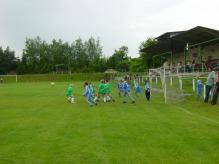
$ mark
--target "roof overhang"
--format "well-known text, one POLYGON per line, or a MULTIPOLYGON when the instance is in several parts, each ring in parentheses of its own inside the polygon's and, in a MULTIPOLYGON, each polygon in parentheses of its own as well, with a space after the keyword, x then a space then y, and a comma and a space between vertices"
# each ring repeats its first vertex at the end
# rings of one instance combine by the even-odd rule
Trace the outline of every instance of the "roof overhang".
POLYGON ((217 30, 212 29, 204 27, 198 26, 194 28, 187 31, 174 32, 170 33, 166 33, 160 36, 156 44, 149 47, 141 50, 141 51, 153 56, 156 55, 162 54, 168 52, 176 53, 179 52, 183 52, 188 42, 189 47, 197 46, 200 45, 205 46, 210 44, 219 43, 219 31, 217 30), (171 36, 171 34, 175 34, 171 36), (169 36, 169 37, 166 36, 170 35, 169 36))

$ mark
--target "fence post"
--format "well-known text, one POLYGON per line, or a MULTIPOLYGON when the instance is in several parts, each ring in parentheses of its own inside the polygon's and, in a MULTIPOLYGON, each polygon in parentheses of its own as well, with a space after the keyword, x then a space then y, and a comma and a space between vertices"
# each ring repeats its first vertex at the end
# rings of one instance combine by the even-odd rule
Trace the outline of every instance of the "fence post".
POLYGON ((158 77, 156 75, 156 85, 158 82, 158 77))
POLYGON ((180 84, 180 90, 184 89, 183 88, 182 79, 179 80, 180 84))
POLYGON ((206 85, 204 85, 204 86, 203 98, 205 99, 206 91, 206 85))
POLYGON ((195 93, 195 79, 193 79, 193 90, 195 93))
POLYGON ((150 83, 152 83, 153 79, 151 76, 149 80, 150 80, 150 83))
POLYGON ((173 80, 171 75, 170 77, 170 86, 174 85, 173 84, 173 80))

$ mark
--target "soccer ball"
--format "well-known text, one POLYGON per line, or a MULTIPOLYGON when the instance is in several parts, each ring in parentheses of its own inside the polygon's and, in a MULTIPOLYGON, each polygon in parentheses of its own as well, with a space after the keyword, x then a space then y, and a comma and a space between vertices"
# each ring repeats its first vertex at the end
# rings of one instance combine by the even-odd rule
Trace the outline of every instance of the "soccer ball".
POLYGON ((55 86, 55 82, 51 82, 51 86, 54 87, 55 86))
POLYGON ((74 100, 73 96, 71 99, 71 103, 75 103, 74 100))

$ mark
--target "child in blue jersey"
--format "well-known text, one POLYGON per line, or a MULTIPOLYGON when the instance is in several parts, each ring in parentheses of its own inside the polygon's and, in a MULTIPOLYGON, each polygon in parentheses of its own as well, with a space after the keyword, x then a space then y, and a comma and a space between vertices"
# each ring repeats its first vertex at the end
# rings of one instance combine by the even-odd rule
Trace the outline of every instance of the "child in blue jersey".
POLYGON ((126 103, 126 97, 128 96, 132 102, 132 103, 136 103, 135 102, 134 98, 130 95, 130 90, 129 85, 126 80, 124 80, 123 85, 123 93, 124 91, 123 103, 126 103))
POLYGON ((121 94, 123 91, 123 81, 121 79, 118 83, 117 87, 118 89, 118 93, 121 98, 121 94))
POLYGON ((96 103, 96 102, 98 99, 97 95, 96 95, 94 87, 92 83, 90 81, 89 86, 89 88, 91 93, 91 97, 95 103, 96 103))
POLYGON ((136 80, 134 80, 134 84, 135 94, 137 96, 141 93, 141 89, 138 81, 136 80))
POLYGON ((87 97, 86 98, 86 100, 89 105, 90 106, 97 105, 97 103, 92 100, 92 94, 90 90, 89 86, 87 82, 85 82, 84 87, 85 90, 84 91, 83 96, 87 97))
POLYGON ((198 78, 200 77, 197 77, 196 86, 196 98, 199 99, 201 94, 202 88, 203 84, 202 86, 202 81, 198 78))
POLYGON ((145 95, 147 100, 149 101, 150 99, 150 88, 148 80, 146 80, 145 85, 145 95))

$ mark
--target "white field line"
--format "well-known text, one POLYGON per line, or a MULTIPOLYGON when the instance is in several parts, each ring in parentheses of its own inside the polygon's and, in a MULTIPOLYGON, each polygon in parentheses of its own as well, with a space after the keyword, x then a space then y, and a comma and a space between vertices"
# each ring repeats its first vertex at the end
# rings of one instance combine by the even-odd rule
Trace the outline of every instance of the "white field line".
POLYGON ((207 117, 199 115, 200 114, 196 114, 189 111, 182 107, 176 106, 175 107, 181 110, 182 111, 183 111, 188 114, 199 118, 206 121, 213 123, 217 125, 219 125, 219 122, 211 119, 207 117))

